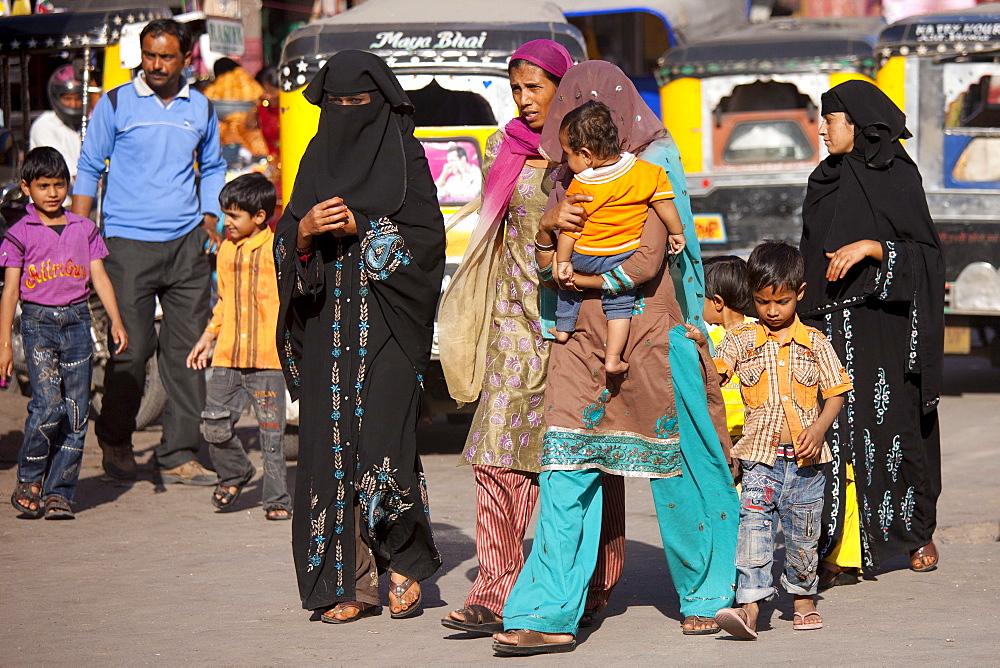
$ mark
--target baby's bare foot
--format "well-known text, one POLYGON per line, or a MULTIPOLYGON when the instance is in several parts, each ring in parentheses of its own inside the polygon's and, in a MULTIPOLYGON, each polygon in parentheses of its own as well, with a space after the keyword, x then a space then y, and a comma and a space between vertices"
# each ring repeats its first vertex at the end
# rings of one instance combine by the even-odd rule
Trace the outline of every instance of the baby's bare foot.
POLYGON ((566 332, 557 330, 553 327, 548 330, 550 334, 554 336, 556 341, 560 343, 565 343, 570 340, 572 336, 572 332, 566 332))
POLYGON ((605 369, 608 374, 619 374, 624 373, 629 369, 629 364, 616 357, 607 357, 605 364, 605 369))

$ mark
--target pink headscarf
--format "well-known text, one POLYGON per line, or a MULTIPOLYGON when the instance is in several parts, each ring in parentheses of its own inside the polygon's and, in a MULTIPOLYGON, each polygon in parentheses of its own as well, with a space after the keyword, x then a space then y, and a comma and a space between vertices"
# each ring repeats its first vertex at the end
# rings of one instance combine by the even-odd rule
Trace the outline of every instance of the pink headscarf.
MULTIPOLYGON (((502 130, 502 141, 496 158, 490 167, 484 186, 479 222, 476 237, 486 236, 492 238, 492 234, 497 228, 509 204, 518 177, 528 157, 539 157, 538 147, 541 135, 539 131, 534 130, 519 116, 509 122, 502 130)), ((522 59, 534 64, 556 77, 561 79, 574 64, 567 49, 553 40, 539 39, 528 42, 515 51, 510 60, 522 59)))

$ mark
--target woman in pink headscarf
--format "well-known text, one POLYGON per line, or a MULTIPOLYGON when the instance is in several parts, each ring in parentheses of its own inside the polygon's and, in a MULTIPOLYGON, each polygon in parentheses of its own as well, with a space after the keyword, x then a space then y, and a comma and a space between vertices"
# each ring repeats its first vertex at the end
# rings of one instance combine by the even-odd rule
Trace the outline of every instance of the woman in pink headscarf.
MULTIPOLYGON (((488 139, 483 167, 485 180, 478 221, 463 262, 442 299, 439 314, 441 358, 451 395, 460 402, 479 401, 460 464, 471 464, 477 485, 477 520, 476 537, 479 572, 464 605, 441 620, 446 628, 487 635, 503 630, 503 605, 524 563, 523 538, 539 494, 538 477, 545 426, 542 404, 550 343, 542 336, 539 281, 534 264, 534 239, 553 184, 554 165, 537 152, 542 129, 562 75, 574 64, 565 47, 545 39, 528 42, 514 53, 509 65, 509 81, 519 115, 488 139)), ((622 571, 624 547, 624 503, 609 503, 600 561, 596 567, 588 606, 595 611, 603 608, 622 571)), ((624 485, 604 493, 624 497, 624 485)))

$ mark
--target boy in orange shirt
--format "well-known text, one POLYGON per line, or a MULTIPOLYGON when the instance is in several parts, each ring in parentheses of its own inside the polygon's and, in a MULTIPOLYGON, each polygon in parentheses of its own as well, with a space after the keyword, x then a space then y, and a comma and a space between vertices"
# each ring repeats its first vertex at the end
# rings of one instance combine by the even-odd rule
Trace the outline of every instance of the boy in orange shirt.
POLYGON ((286 467, 283 449, 285 422, 285 386, 275 343, 275 337, 279 305, 273 251, 273 234, 266 223, 275 209, 276 194, 274 185, 258 172, 238 177, 224 186, 220 194, 220 203, 226 218, 227 239, 221 244, 218 254, 218 299, 210 323, 187 357, 187 367, 205 369, 213 342, 218 338, 212 362, 213 369, 201 426, 220 480, 210 500, 221 511, 230 510, 256 472, 233 428, 249 399, 258 419, 264 467, 263 498, 265 517, 269 520, 291 520, 291 502, 286 483, 286 467))
MULTIPOLYGON (((561 123, 560 139, 569 167, 576 175, 565 195, 590 194, 594 201, 579 203, 586 211, 587 220, 583 231, 578 233, 562 232, 557 242, 556 274, 563 284, 573 287, 574 269, 595 275, 614 270, 639 247, 641 233, 651 206, 667 228, 670 254, 681 253, 685 244, 683 226, 672 200, 674 196, 664 169, 621 152, 617 129, 607 105, 592 100, 567 114, 561 123)), ((602 293, 602 305, 608 320, 608 333, 605 354, 605 368, 608 374, 624 373, 629 366, 621 357, 626 344, 636 293, 635 289, 616 294, 602 293)), ((574 331, 582 296, 581 291, 560 289, 557 307, 555 334, 557 341, 565 343, 574 331)))
POLYGON ((769 600, 775 593, 771 576, 776 525, 780 520, 785 539, 785 566, 781 582, 794 599, 794 630, 817 630, 824 624, 816 608, 819 527, 823 510, 826 466, 833 458, 824 436, 837 416, 852 385, 830 342, 817 330, 801 323, 795 309, 805 290, 802 257, 798 249, 784 242, 770 241, 756 246, 748 261, 748 282, 759 317, 758 323, 737 325, 725 335, 714 356, 723 381, 738 374, 747 411, 742 439, 732 448, 732 456, 739 459, 743 474, 736 564, 738 572, 736 602, 741 607, 720 609, 715 618, 720 627, 739 639, 757 639, 756 626, 760 601, 769 600), (821 393, 824 400, 821 411, 817 400, 821 393))

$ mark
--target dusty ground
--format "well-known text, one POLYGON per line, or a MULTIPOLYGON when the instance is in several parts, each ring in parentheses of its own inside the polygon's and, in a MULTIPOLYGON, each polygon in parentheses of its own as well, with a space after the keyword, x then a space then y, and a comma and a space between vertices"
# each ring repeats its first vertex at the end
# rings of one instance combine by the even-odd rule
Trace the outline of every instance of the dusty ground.
MULTIPOLYGON (((445 566, 425 587, 426 611, 410 620, 390 620, 388 614, 346 626, 321 625, 300 609, 290 555, 290 523, 264 521, 258 478, 239 502, 239 511, 226 515, 214 513, 207 488, 154 485, 147 460, 160 434, 155 430, 136 435, 141 480, 130 485, 101 480, 99 448, 90 436, 77 498, 78 519, 72 522, 20 521, 5 500, 15 484, 15 454, 21 438, 25 399, 0 392, 0 549, 0 665, 135 665, 220 664, 241 665, 454 664, 492 660, 489 641, 450 632, 439 625, 439 618, 461 603, 475 574, 474 493, 469 468, 454 466, 464 434, 462 428, 435 424, 421 430, 421 446, 430 485, 432 519, 445 566)), ((971 360, 948 364, 948 393, 941 404, 945 488, 940 507, 942 566, 932 574, 913 574, 899 558, 861 585, 830 590, 819 603, 827 627, 817 632, 792 632, 790 599, 781 596, 765 614, 771 619, 758 643, 739 643, 720 637, 684 637, 679 634, 677 598, 670 585, 646 482, 628 480, 627 570, 599 626, 584 634, 575 653, 534 659, 535 663, 599 665, 611 663, 730 664, 795 663, 813 665, 947 663, 998 665, 995 628, 1000 621, 1000 543, 996 542, 1000 507, 998 476, 1000 446, 1000 373, 971 360)))

